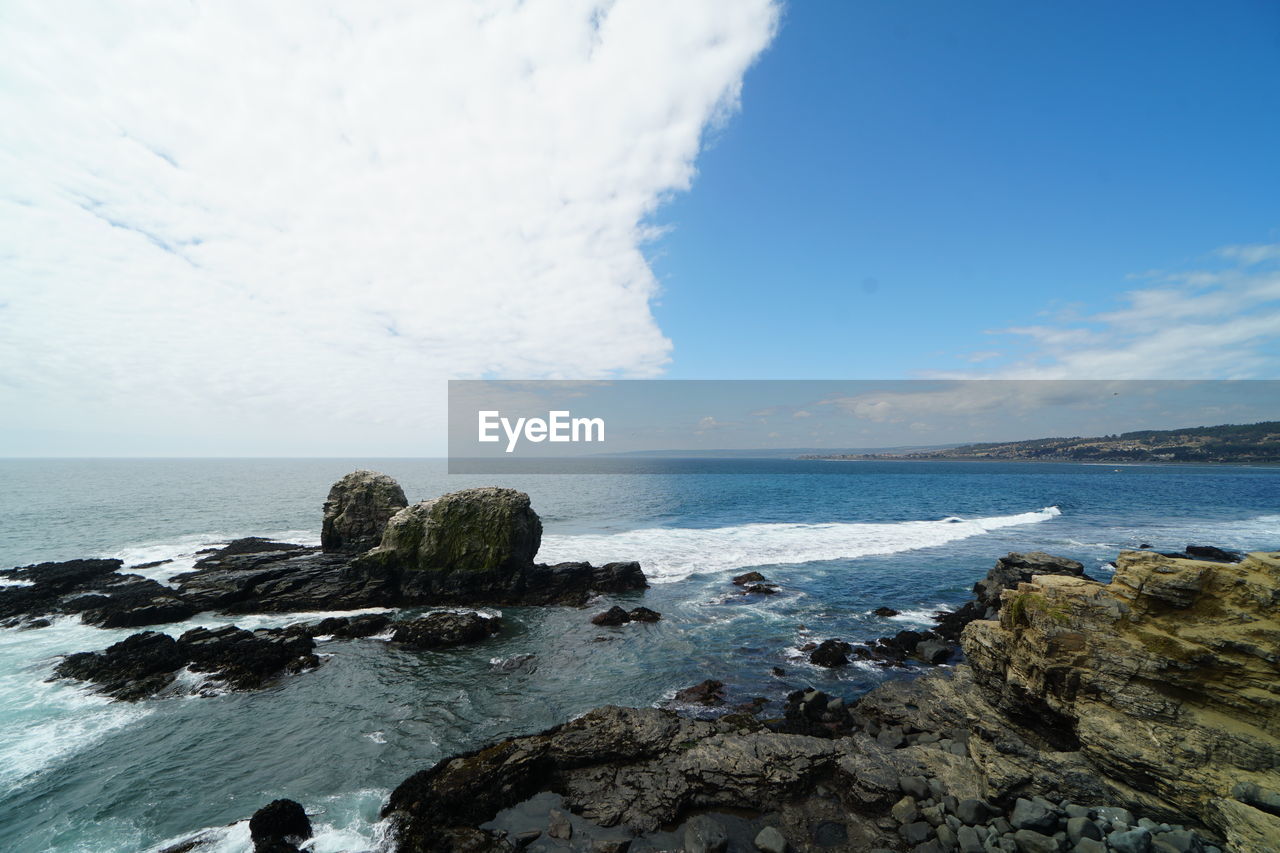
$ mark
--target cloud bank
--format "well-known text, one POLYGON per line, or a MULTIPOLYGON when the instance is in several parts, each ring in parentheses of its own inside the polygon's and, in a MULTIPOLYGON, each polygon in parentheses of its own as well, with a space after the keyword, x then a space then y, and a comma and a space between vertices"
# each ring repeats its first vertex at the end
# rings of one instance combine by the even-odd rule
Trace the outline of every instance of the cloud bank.
POLYGON ((670 194, 689 189, 705 133, 735 110, 744 73, 774 36, 778 12, 770 0, 445 1, 420 3, 6 3, 0 17, 0 319, 0 405, 10 414, 1 453, 431 453, 425 435, 443 429, 444 377, 646 377, 660 373, 671 349, 649 310, 658 287, 643 255, 651 214, 670 194))
MULTIPOLYGON (((1003 329, 992 333, 1010 343, 1010 358, 981 372, 946 372, 935 375, 968 378, 1072 379, 1276 379, 1280 339, 1280 243, 1228 246, 1215 252, 1215 262, 1191 271, 1144 273, 1148 285, 1125 293, 1120 307, 1083 316, 1059 316, 1040 324, 1003 329)), ((984 350, 965 357, 970 362, 989 362, 1003 354, 984 350)))

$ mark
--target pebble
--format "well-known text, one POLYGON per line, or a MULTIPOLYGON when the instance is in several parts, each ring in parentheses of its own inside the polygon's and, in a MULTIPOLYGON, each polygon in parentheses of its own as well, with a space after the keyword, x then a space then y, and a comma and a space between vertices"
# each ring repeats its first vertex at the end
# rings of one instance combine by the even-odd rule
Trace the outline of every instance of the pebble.
POLYGON ((773 827, 764 827, 756 836, 754 840, 755 847, 762 853, 785 853, 787 845, 785 839, 779 830, 773 827))

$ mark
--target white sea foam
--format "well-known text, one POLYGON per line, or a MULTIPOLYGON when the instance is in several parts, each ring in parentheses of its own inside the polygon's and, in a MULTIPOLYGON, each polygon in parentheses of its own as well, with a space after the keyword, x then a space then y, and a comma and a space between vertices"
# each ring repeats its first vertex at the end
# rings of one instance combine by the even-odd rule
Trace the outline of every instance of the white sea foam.
POLYGON ((707 529, 687 528, 648 528, 610 534, 546 535, 537 559, 550 563, 582 559, 595 563, 632 559, 640 560, 647 577, 654 582, 674 582, 696 573, 709 573, 760 565, 791 564, 889 554, 942 545, 1008 527, 1047 521, 1062 514, 1056 506, 1032 512, 968 519, 953 516, 939 520, 889 523, 757 523, 707 529))
MULTIPOLYGON (((193 570, 196 561, 203 556, 200 552, 207 549, 222 546, 233 540, 249 534, 231 534, 224 532, 209 532, 189 535, 163 541, 139 543, 102 556, 120 559, 124 564, 123 571, 149 578, 167 585, 176 575, 193 570), (130 567, 158 562, 162 564, 138 570, 130 567)), ((319 544, 319 536, 312 530, 284 530, 261 535, 268 539, 311 546, 319 544)))

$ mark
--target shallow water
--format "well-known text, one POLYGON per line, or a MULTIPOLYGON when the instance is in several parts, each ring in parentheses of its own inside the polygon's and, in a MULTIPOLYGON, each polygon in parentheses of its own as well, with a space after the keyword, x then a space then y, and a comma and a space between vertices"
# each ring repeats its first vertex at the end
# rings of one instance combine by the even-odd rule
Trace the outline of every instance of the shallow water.
MULTIPOLYGON (((646 605, 665 614, 660 623, 603 630, 589 624, 593 608, 505 608, 502 634, 475 647, 436 652, 409 652, 375 639, 321 642, 324 666, 256 693, 111 704, 70 683, 46 681, 59 654, 103 647, 132 633, 88 628, 69 618, 35 631, 0 631, 0 850, 143 851, 208 828, 224 851, 248 851, 247 816, 269 800, 285 795, 306 804, 319 831, 314 851, 374 849, 379 841, 378 810, 391 787, 444 755, 500 737, 536 731, 605 703, 651 705, 708 676, 725 680, 733 697, 778 696, 805 684, 853 697, 886 676, 870 666, 828 672, 811 667, 793 651, 801 642, 835 636, 858 640, 926 623, 933 610, 964 601, 972 584, 1006 551, 1040 549, 1080 560, 1100 579, 1119 549, 1149 543, 1159 549, 1180 549, 1190 542, 1241 548, 1280 548, 1280 470, 1271 468, 968 463, 844 463, 782 460, 673 462, 643 459, 634 465, 665 473, 607 476, 529 476, 500 483, 529 491, 547 529, 540 559, 640 559, 654 586, 620 603, 646 605), (727 580, 752 567, 783 586, 776 597, 742 597, 727 580), (904 611, 890 620, 869 614, 881 604, 904 611)), ((412 501, 492 479, 447 477, 439 460, 2 460, 0 464, 0 566, 94 555, 119 556, 128 564, 173 559, 143 573, 162 581, 190 566, 200 548, 244 534, 317 541, 321 503, 331 482, 356 467, 375 468, 398 478, 412 501)), ((266 625, 321 618, 317 613, 236 618, 203 616, 163 629, 175 633, 198 624, 266 625)))

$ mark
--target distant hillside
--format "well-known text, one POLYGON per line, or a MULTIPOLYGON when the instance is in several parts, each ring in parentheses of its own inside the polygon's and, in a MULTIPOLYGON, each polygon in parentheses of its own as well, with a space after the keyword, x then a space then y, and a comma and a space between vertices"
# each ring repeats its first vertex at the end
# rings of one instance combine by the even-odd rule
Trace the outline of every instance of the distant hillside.
POLYGON ((1047 438, 1014 442, 975 444, 946 449, 887 453, 816 455, 804 457, 826 459, 1007 460, 1105 462, 1203 462, 1207 463, 1280 462, 1280 420, 1246 425, 1226 425, 1167 430, 1148 430, 1096 437, 1047 438))

